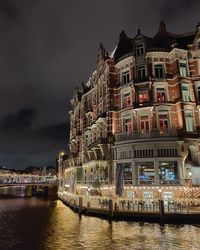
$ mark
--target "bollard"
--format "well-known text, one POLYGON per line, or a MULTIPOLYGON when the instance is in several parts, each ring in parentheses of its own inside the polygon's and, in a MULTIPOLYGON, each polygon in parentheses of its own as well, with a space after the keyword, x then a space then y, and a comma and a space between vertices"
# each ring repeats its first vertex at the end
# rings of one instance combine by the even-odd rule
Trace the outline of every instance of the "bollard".
POLYGON ((83 206, 83 197, 79 197, 79 214, 82 214, 83 206))
POLYGON ((130 201, 128 200, 127 205, 128 211, 130 208, 130 201))
POLYGON ((109 201, 109 217, 112 218, 113 216, 113 201, 111 198, 109 201))
POLYGON ((91 204, 90 205, 90 201, 87 202, 87 207, 89 208, 91 204))
POLYGON ((160 219, 162 220, 164 217, 165 212, 164 211, 164 201, 163 200, 159 200, 159 207, 160 219))

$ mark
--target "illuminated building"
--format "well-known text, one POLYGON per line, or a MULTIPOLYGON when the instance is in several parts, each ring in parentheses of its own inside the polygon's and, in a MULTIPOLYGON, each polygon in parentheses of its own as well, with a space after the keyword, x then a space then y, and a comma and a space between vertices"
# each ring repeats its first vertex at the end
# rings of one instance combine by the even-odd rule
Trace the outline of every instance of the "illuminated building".
POLYGON ((100 45, 96 69, 85 86, 84 84, 74 90, 74 95, 71 101, 72 109, 70 113, 70 141, 69 145, 70 151, 68 159, 62 162, 62 169, 64 169, 63 184, 69 191, 84 194, 89 187, 94 194, 109 195, 122 195, 136 197, 153 198, 159 195, 158 190, 162 190, 162 197, 182 196, 185 188, 200 184, 200 55, 200 25, 197 25, 196 30, 190 33, 181 35, 169 33, 166 29, 165 23, 161 22, 158 31, 154 37, 146 37, 139 29, 135 38, 129 38, 123 30, 120 35, 119 42, 113 52, 109 53, 100 45))

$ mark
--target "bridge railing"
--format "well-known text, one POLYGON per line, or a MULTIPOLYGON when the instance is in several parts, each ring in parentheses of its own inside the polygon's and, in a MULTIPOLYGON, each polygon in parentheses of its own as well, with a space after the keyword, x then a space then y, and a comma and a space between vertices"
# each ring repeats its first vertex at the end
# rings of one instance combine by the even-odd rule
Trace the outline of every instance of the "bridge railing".
POLYGON ((11 175, 5 176, 7 175, 3 175, 1 176, 0 177, 0 185, 3 186, 8 185, 6 186, 17 184, 17 185, 32 184, 57 184, 57 178, 54 176, 41 176, 19 175, 11 175))

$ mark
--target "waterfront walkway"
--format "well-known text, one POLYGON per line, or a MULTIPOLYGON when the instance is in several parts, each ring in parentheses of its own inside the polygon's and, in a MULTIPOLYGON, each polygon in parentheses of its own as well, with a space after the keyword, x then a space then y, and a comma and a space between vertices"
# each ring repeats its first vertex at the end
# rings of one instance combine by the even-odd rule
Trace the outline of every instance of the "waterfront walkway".
POLYGON ((178 223, 200 223, 200 199, 180 199, 172 200, 168 202, 161 200, 131 200, 123 198, 114 199, 114 198, 95 196, 81 196, 77 195, 64 191, 62 192, 58 192, 58 197, 75 211, 80 214, 84 214, 105 217, 111 219, 124 219, 133 220, 150 221, 154 221, 178 223))

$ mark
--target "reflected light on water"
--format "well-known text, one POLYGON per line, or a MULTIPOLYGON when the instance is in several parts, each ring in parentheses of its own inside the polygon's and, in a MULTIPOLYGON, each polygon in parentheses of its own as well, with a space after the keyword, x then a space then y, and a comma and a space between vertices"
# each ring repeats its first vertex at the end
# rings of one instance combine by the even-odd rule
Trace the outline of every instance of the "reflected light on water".
POLYGON ((21 249, 19 250, 28 249, 60 250, 73 249, 93 249, 97 250, 108 249, 171 249, 175 250, 190 249, 199 249, 200 243, 200 227, 191 225, 164 225, 145 223, 117 221, 111 222, 97 218, 84 216, 80 217, 62 203, 61 201, 45 200, 33 198, 27 199, 12 199, 0 200, 0 249, 21 249))

